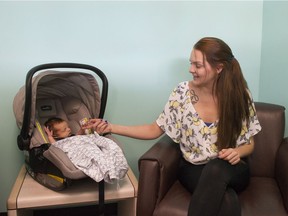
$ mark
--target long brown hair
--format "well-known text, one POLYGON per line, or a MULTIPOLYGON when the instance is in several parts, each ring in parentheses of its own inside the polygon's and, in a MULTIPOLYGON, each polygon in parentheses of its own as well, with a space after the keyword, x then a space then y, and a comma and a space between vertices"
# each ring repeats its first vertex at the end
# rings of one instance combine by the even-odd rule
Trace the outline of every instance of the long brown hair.
POLYGON ((201 39, 194 45, 194 49, 201 51, 206 58, 207 62, 214 68, 221 66, 223 67, 222 71, 219 74, 214 84, 213 90, 217 98, 218 102, 219 121, 217 127, 217 140, 216 144, 219 150, 236 146, 236 142, 242 130, 242 125, 245 120, 248 125, 249 121, 249 107, 252 102, 248 92, 248 85, 242 73, 242 71, 238 61, 234 56, 229 46, 225 42, 220 39, 212 37, 206 37, 201 39))

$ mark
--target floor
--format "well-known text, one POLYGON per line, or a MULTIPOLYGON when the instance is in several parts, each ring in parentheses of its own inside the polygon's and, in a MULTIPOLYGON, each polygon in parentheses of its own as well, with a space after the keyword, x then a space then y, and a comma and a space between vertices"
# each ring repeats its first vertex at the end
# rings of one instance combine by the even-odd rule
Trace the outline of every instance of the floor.
MULTIPOLYGON (((99 216, 98 211, 98 207, 96 206, 82 206, 84 207, 65 208, 41 210, 35 210, 33 216, 83 216, 81 215, 90 216, 99 216)), ((111 203, 113 204, 105 204, 105 212, 104 216, 117 216, 117 204, 115 203, 111 203)), ((0 213, 0 216, 7 216, 7 213, 0 213)))

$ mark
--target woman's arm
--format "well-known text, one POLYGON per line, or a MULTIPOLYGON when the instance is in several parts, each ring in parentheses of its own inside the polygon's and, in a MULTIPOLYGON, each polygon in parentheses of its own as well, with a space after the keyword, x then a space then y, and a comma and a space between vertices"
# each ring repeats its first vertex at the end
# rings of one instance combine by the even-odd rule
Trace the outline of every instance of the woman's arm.
POLYGON ((252 136, 250 139, 250 143, 247 143, 242 145, 235 148, 222 149, 219 153, 218 157, 221 159, 226 160, 233 165, 238 164, 236 163, 240 162, 241 158, 245 157, 249 155, 253 152, 254 148, 254 139, 252 136))
POLYGON ((130 137, 133 138, 146 140, 151 139, 155 139, 159 137, 163 134, 163 130, 158 126, 156 122, 153 123, 148 125, 128 126, 119 125, 111 124, 111 132, 117 134, 130 137))
POLYGON ((112 133, 116 134, 133 138, 146 140, 151 139, 155 139, 159 137, 164 133, 162 129, 158 126, 156 122, 155 122, 151 124, 144 125, 130 126, 126 126, 122 125, 112 124, 106 121, 104 121, 100 119, 93 119, 89 121, 93 126, 93 128, 96 132, 101 134, 106 133, 112 133))

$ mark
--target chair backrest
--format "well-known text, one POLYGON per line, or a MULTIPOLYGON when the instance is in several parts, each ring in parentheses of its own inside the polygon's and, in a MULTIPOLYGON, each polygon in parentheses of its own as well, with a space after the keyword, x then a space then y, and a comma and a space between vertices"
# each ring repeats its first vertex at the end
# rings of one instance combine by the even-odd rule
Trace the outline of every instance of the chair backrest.
POLYGON ((255 102, 256 111, 260 123, 263 129, 255 136, 255 148, 253 152, 249 157, 248 160, 250 167, 251 172, 251 176, 268 177, 274 177, 275 160, 277 153, 279 147, 282 141, 284 136, 285 122, 285 107, 278 105, 265 103, 255 102))

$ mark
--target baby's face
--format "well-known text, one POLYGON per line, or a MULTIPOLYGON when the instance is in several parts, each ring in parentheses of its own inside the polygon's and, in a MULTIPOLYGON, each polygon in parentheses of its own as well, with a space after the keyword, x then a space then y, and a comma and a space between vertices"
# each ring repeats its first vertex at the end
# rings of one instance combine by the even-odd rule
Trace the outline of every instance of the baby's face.
POLYGON ((71 130, 68 124, 66 123, 68 122, 62 122, 54 125, 54 130, 53 132, 55 137, 60 138, 65 138, 71 135, 71 130))

